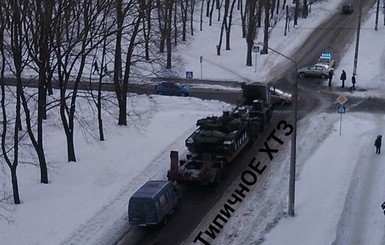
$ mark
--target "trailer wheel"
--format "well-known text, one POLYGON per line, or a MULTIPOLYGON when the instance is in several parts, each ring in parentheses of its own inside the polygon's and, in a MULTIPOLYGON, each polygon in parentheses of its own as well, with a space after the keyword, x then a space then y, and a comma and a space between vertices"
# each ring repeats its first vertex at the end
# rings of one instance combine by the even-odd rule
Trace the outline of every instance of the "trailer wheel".
POLYGON ((222 173, 222 178, 225 179, 227 177, 229 169, 228 171, 228 164, 226 161, 224 164, 223 162, 222 173))
POLYGON ((165 225, 168 223, 168 214, 166 214, 163 220, 162 224, 165 225))
POLYGON ((179 198, 176 204, 175 208, 176 210, 180 209, 181 205, 181 201, 180 198, 179 198))
POLYGON ((219 186, 222 182, 223 178, 223 174, 222 169, 219 169, 218 168, 217 173, 214 180, 214 184, 215 186, 219 186))

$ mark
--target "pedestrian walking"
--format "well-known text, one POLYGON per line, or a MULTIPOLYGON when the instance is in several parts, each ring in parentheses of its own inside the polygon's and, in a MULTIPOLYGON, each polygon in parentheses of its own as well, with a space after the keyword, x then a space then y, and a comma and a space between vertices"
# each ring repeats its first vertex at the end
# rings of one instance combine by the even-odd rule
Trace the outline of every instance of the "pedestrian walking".
POLYGON ((95 72, 95 70, 98 74, 99 72, 99 70, 97 61, 95 60, 93 64, 93 75, 95 72))
POLYGON ((330 70, 328 74, 328 78, 329 80, 328 85, 329 87, 333 85, 331 85, 333 76, 333 70, 330 70))
POLYGON ((351 79, 352 85, 350 88, 350 90, 355 90, 356 79, 354 74, 353 74, 351 79))
POLYGON ((374 145, 376 148, 376 153, 379 154, 380 154, 381 147, 382 141, 381 143, 382 139, 382 136, 380 135, 378 135, 375 141, 374 145))
POLYGON ((340 78, 340 79, 342 82, 341 88, 344 88, 345 84, 346 77, 346 73, 345 70, 342 70, 342 72, 340 78))

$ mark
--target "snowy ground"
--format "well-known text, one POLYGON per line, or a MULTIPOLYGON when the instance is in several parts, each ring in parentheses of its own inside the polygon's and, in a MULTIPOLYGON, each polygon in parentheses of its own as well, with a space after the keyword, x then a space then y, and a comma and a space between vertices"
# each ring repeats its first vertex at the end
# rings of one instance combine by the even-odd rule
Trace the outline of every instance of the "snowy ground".
MULTIPOLYGON (((91 116, 86 104, 79 103, 84 114, 79 115, 75 142, 78 159, 77 163, 67 163, 64 136, 57 118, 53 117, 56 112, 51 112, 46 129, 45 144, 49 166, 50 185, 41 185, 38 167, 30 164, 21 164, 18 169, 19 183, 22 205, 14 206, 10 198, 0 203, 0 230, 1 244, 108 244, 123 231, 127 221, 127 201, 134 191, 149 179, 164 179, 169 165, 169 151, 184 149, 183 141, 193 129, 197 118, 219 113, 230 106, 218 101, 202 101, 198 99, 157 96, 140 96, 131 96, 129 100, 141 116, 129 118, 131 127, 116 127, 116 120, 105 112, 106 142, 98 142, 94 124, 89 126, 91 116)), ((350 113, 343 115, 342 136, 339 135, 339 115, 317 112, 298 123, 298 161, 295 218, 285 217, 286 205, 289 149, 286 145, 265 176, 237 209, 213 243, 218 244, 380 244, 385 244, 383 228, 385 224, 380 205, 385 199, 385 157, 374 153, 373 141, 377 134, 385 135, 385 114, 350 113)), ((204 32, 197 34, 186 54, 186 71, 194 71, 195 77, 219 79, 263 80, 274 66, 284 60, 280 57, 272 54, 258 57, 257 72, 251 67, 245 67, 244 39, 232 40, 232 51, 223 51, 221 57, 215 56, 215 48, 204 44, 210 38, 217 41, 218 34, 204 26, 204 32), (202 54, 204 62, 201 74, 199 58, 202 54)), ((374 96, 385 97, 385 46, 381 44, 385 38, 385 29, 381 21, 378 32, 374 31, 374 13, 362 26, 357 82, 358 91, 352 95, 364 98, 374 96)), ((300 26, 316 25, 332 11, 336 11, 339 1, 328 0, 313 5, 311 15, 305 20, 300 20, 298 28, 291 29, 288 36, 283 37, 281 27, 271 33, 271 47, 290 56, 310 32, 300 26)), ((334 73, 339 75, 343 68, 351 75, 354 47, 353 41, 334 73)), ((7 198, 11 195, 9 171, 3 163, 0 175, 1 190, 7 198)), ((197 229, 204 229, 216 213, 214 209, 197 229)))

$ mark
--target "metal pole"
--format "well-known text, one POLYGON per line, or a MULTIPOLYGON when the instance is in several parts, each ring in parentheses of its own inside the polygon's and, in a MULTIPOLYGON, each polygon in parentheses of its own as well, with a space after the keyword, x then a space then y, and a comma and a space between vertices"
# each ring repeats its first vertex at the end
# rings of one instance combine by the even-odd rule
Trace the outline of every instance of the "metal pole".
POLYGON ((255 52, 255 72, 257 72, 257 52, 255 52))
POLYGON ((378 28, 378 24, 379 10, 380 0, 377 0, 376 14, 375 23, 375 29, 377 32, 378 28))
POLYGON ((341 135, 342 123, 342 115, 340 112, 340 122, 339 135, 341 135))
POLYGON ((293 107, 294 118, 293 123, 293 129, 291 141, 291 153, 290 164, 289 185, 289 195, 288 212, 289 216, 293 216, 295 215, 294 211, 295 201, 295 186, 296 164, 296 152, 297 120, 297 113, 298 95, 297 97, 298 89, 298 82, 297 75, 298 73, 297 64, 295 61, 296 76, 295 83, 294 81, 293 96, 294 96, 293 107))
POLYGON ((357 73, 358 54, 359 44, 359 40, 361 24, 362 11, 362 7, 361 0, 359 2, 359 9, 358 24, 357 29, 356 44, 355 49, 354 60, 353 75, 356 75, 357 73))
MULTIPOLYGON (((296 77, 295 81, 293 84, 293 95, 294 99, 293 104, 293 129, 291 141, 291 150, 290 163, 289 184, 289 193, 288 212, 289 216, 294 216, 295 192, 295 185, 296 163, 296 147, 297 129, 298 99, 298 81, 297 77, 298 71, 297 62, 291 58, 271 48, 267 47, 268 49, 281 56, 289 60, 294 63, 295 67, 296 77)), ((257 43, 263 45, 262 41, 257 43)))
POLYGON ((203 71, 202 66, 203 60, 203 56, 200 56, 200 61, 201 75, 201 81, 203 76, 202 74, 203 73, 202 69, 203 71))

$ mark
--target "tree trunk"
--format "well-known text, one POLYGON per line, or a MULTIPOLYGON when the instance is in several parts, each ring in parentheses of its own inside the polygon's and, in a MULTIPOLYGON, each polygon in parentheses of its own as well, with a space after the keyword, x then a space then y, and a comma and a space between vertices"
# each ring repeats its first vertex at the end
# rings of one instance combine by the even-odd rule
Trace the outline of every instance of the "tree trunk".
POLYGON ((166 27, 167 32, 166 39, 167 57, 166 64, 166 69, 171 69, 172 63, 172 44, 171 40, 172 26, 172 19, 173 14, 172 13, 174 2, 173 0, 167 0, 167 12, 166 17, 167 15, 166 23, 167 29, 166 27))
POLYGON ((265 11, 264 29, 264 43, 262 51, 263 54, 267 54, 268 53, 268 49, 269 33, 269 29, 270 15, 269 17, 270 9, 270 0, 266 0, 265 3, 265 7, 264 5, 265 11))
POLYGON ((14 166, 10 168, 11 172, 11 180, 12 184, 13 196, 14 204, 19 204, 21 203, 20 198, 18 184, 17 174, 16 167, 18 165, 12 165, 14 166))

